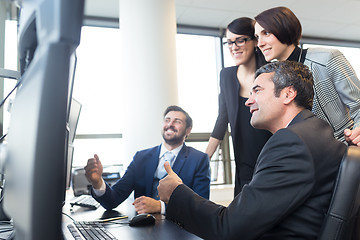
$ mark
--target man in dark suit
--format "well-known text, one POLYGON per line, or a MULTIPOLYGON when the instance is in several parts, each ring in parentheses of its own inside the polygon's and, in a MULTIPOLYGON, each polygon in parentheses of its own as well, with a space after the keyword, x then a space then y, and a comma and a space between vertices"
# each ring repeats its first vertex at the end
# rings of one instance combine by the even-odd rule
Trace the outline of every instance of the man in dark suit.
POLYGON ((324 121, 315 117, 311 112, 313 97, 313 85, 312 76, 307 67, 300 63, 286 61, 267 64, 257 71, 251 95, 246 103, 252 113, 251 124, 257 128, 268 130, 274 134, 265 145, 258 158, 251 182, 243 187, 242 192, 226 207, 218 205, 200 197, 184 185, 181 180, 171 169, 170 165, 164 164, 169 175, 161 181, 158 187, 160 198, 167 203, 166 218, 174 221, 189 231, 205 239, 239 239, 243 240, 252 239, 316 239, 320 231, 325 214, 329 206, 333 187, 341 160, 346 149, 346 145, 334 139, 332 128, 324 121))
POLYGON ((184 142, 186 138, 190 133, 192 128, 192 119, 183 109, 177 106, 169 106, 164 113, 164 121, 162 129, 163 143, 158 146, 137 152, 124 175, 120 180, 111 187, 103 180, 102 176, 103 168, 98 156, 95 153, 94 158, 89 159, 86 168, 86 176, 92 185, 92 194, 95 199, 100 202, 103 207, 107 209, 112 209, 116 207, 126 199, 134 191, 135 200, 133 204, 137 213, 165 213, 165 204, 158 199, 157 188, 159 180, 165 176, 164 162, 169 161, 173 169, 183 180, 183 182, 195 192, 205 198, 209 199, 210 183, 210 172, 208 155, 185 145, 184 142))

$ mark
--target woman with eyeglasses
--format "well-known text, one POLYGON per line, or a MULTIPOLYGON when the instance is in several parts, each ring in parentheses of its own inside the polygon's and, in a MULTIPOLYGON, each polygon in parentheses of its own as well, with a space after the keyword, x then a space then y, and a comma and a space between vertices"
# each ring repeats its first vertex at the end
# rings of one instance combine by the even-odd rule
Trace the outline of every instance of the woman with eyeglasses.
POLYGON ((267 61, 271 61, 276 60, 281 61, 288 60, 301 62, 308 66, 313 73, 314 83, 314 98, 312 111, 319 117, 327 121, 333 128, 335 137, 341 141, 360 146, 360 82, 354 70, 351 65, 340 51, 334 49, 320 48, 315 48, 303 49, 298 46, 301 36, 302 28, 299 20, 291 10, 285 7, 276 7, 264 11, 256 16, 255 35, 258 41, 258 46, 267 61))
POLYGON ((236 66, 224 68, 220 73, 219 113, 205 153, 211 158, 223 138, 230 123, 236 167, 235 174, 235 184, 234 197, 241 191, 243 185, 251 181, 255 164, 260 151, 271 135, 269 131, 255 129, 250 124, 251 115, 249 110, 245 103, 249 96, 254 79, 255 70, 267 62, 256 46, 257 42, 254 36, 254 20, 249 18, 244 17, 233 20, 227 27, 226 34, 227 41, 223 44, 228 48, 236 66))

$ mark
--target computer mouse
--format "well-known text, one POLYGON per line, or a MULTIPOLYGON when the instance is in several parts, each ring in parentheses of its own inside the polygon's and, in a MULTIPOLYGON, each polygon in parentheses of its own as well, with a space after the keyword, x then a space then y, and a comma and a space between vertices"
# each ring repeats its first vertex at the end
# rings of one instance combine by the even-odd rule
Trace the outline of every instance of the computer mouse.
POLYGON ((153 215, 146 213, 142 214, 139 214, 133 217, 129 222, 129 226, 142 226, 154 224, 156 219, 155 218, 153 215))

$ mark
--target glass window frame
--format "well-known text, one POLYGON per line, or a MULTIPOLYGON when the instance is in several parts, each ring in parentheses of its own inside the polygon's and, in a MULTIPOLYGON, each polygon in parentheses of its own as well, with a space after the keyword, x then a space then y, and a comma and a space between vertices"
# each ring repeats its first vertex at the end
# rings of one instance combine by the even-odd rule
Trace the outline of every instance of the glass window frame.
MULTIPOLYGON (((216 40, 216 58, 217 88, 219 94, 219 73, 225 64, 226 49, 224 53, 224 49, 222 43, 225 36, 225 30, 223 29, 202 27, 186 25, 177 25, 178 34, 186 34, 204 36, 213 36, 216 40)), ((121 141, 121 129, 114 132, 102 132, 98 133, 90 132, 85 132, 80 130, 77 135, 78 142, 74 144, 80 144, 81 141, 95 141, 106 141, 113 138, 116 142, 121 141)), ((350 47, 360 49, 360 43, 356 42, 327 40, 325 39, 303 38, 300 44, 313 44, 322 45, 325 47, 329 46, 350 47)), ((84 26, 94 27, 115 28, 119 28, 118 19, 85 17, 84 26)), ((204 148, 204 144, 208 142, 208 137, 205 137, 195 142, 190 141, 186 144, 197 146, 202 145, 202 148, 204 148)), ((224 139, 224 141, 229 141, 228 148, 229 148, 232 168, 234 171, 234 165, 232 149, 230 137, 228 139, 224 139)), ((214 156, 211 160, 213 165, 217 161, 219 161, 219 154, 214 154, 214 156)), ((117 160, 113 160, 105 164, 111 165, 120 162, 117 160)), ((215 182, 221 184, 226 182, 218 178, 215 182)), ((224 176, 224 173, 218 172, 217 178, 224 176)), ((3 129, 6 133, 6 124, 3 124, 3 129)), ((205 134, 193 131, 193 134, 205 134)), ((3 85, 9 85, 4 80, 3 85)), ((6 122, 6 120, 2 119, 2 123, 6 122)), ((213 97, 217 99, 217 95, 213 97)), ((356 70, 358 75, 360 73, 356 70)), ((206 135, 211 133, 205 133, 206 135)), ((3 108, 5 111, 6 107, 3 108)), ((97 145, 92 143, 90 144, 97 145)), ((204 151, 205 149, 200 150, 204 151)))

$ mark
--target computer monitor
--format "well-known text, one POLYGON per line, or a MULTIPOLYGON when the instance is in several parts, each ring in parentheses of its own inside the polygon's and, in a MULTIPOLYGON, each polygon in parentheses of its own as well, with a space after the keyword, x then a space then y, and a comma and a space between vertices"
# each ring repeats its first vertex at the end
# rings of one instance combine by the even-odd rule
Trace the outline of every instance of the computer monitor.
POLYGON ((80 102, 73 98, 71 100, 71 104, 69 118, 68 117, 69 135, 69 142, 74 142, 76 133, 76 131, 80 116, 82 105, 80 102))
MULTIPOLYGON (((76 52, 71 55, 70 59, 69 82, 69 88, 67 102, 67 122, 66 141, 65 146, 66 148, 65 153, 66 159, 64 168, 65 182, 65 188, 68 189, 70 188, 72 175, 72 167, 74 147, 73 144, 75 138, 76 130, 79 118, 82 105, 76 100, 72 98, 74 82, 77 63, 77 59, 76 52)), ((64 196, 64 204, 65 202, 65 194, 64 196)))
POLYGON ((67 123, 67 128, 68 133, 67 140, 67 146, 66 153, 67 159, 65 169, 66 189, 69 189, 71 184, 72 172, 72 166, 74 150, 74 145, 73 145, 75 138, 77 126, 80 116, 82 105, 82 104, 72 97, 70 103, 69 115, 67 123))
POLYGON ((21 78, 22 84, 18 89, 11 111, 11 116, 7 138, 5 165, 4 210, 8 216, 12 218, 15 229, 15 239, 39 240, 46 239, 62 239, 62 207, 65 190, 65 181, 64 170, 67 159, 65 155, 66 145, 66 128, 69 86, 70 58, 79 43, 82 23, 84 4, 84 0, 25 0, 20 11, 19 34, 19 54, 25 67, 20 67, 23 69, 21 78))

